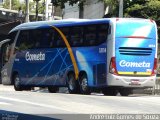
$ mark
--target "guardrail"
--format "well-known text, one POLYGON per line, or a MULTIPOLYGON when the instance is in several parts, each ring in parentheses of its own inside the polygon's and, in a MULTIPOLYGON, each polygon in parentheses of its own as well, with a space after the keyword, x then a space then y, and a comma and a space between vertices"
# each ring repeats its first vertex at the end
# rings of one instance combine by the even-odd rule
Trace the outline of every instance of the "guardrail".
POLYGON ((152 94, 160 94, 160 76, 157 76, 156 83, 154 87, 153 86, 152 94))
POLYGON ((160 95, 160 76, 157 76, 155 83, 155 86, 152 88, 148 88, 143 90, 143 93, 146 94, 159 95, 160 95))

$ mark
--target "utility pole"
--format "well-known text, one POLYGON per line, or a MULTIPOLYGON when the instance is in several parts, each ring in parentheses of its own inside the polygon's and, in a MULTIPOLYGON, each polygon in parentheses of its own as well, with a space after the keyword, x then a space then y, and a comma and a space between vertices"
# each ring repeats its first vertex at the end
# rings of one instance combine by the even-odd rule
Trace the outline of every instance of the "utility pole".
POLYGON ((36 21, 38 21, 38 11, 39 5, 38 5, 40 0, 35 0, 36 2, 36 21))
POLYGON ((29 22, 29 0, 26 0, 26 11, 25 22, 29 22))
POLYGON ((48 0, 46 0, 45 7, 45 19, 47 22, 48 18, 48 0))
POLYGON ((55 13, 54 8, 54 4, 52 2, 52 12, 51 15, 53 21, 54 19, 54 11, 55 13))
POLYGON ((119 0, 119 18, 122 18, 123 16, 123 0, 119 0))
POLYGON ((11 0, 9 0, 9 8, 11 11, 11 0))

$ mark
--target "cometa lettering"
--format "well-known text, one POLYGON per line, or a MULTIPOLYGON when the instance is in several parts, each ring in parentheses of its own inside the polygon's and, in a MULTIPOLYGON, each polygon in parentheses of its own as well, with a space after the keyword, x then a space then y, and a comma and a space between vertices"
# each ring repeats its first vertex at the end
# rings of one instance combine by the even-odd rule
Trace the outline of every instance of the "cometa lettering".
POLYGON ((128 62, 124 60, 121 60, 119 63, 120 66, 123 67, 132 67, 130 68, 135 67, 139 67, 150 68, 150 63, 144 62, 146 61, 140 62, 128 62))
POLYGON ((31 54, 28 52, 27 51, 25 57, 26 61, 41 61, 45 60, 45 54, 41 53, 41 52, 38 54, 31 54))

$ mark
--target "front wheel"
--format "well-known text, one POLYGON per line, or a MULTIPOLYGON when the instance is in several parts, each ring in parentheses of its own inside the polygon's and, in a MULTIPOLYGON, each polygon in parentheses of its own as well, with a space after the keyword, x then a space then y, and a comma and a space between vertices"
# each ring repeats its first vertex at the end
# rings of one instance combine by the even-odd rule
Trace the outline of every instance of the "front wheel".
POLYGON ((20 84, 20 78, 18 74, 17 73, 14 77, 13 82, 14 80, 13 84, 14 82, 14 89, 17 91, 22 91, 22 88, 20 84))
POLYGON ((88 86, 88 79, 86 74, 82 74, 84 75, 80 76, 79 83, 80 81, 80 90, 82 94, 86 94, 87 95, 91 93, 90 88, 88 86))

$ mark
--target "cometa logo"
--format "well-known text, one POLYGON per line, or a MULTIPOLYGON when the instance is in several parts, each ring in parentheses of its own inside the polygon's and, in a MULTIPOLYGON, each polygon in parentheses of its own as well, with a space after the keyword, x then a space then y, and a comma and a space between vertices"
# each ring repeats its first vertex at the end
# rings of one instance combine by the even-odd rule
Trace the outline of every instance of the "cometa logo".
POLYGON ((150 63, 146 63, 145 61, 141 62, 128 62, 124 60, 121 60, 119 63, 120 66, 123 67, 139 67, 150 68, 150 63))
POLYGON ((38 54, 31 54, 28 52, 27 51, 25 57, 26 61, 41 61, 45 60, 45 54, 41 53, 41 52, 38 54))

